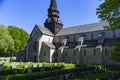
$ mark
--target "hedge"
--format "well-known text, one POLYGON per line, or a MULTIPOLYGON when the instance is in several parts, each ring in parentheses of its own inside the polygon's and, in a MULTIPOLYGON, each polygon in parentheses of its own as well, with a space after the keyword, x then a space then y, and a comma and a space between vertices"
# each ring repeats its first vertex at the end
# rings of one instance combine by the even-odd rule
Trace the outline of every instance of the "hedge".
POLYGON ((55 76, 57 76, 61 74, 66 74, 80 71, 93 70, 96 68, 94 66, 90 66, 88 67, 81 67, 77 68, 67 69, 56 70, 50 71, 38 72, 34 73, 22 74, 11 75, 3 76, 0 77, 0 80, 31 80, 38 79, 46 77, 55 76))
POLYGON ((115 72, 117 71, 109 71, 104 73, 98 74, 92 74, 88 76, 81 78, 67 79, 70 80, 118 80, 116 79, 120 78, 120 71, 115 72))
POLYGON ((0 76, 10 75, 19 74, 30 73, 29 70, 32 70, 32 72, 38 72, 51 70, 62 69, 65 67, 63 66, 55 66, 51 67, 47 67, 33 68, 29 68, 15 69, 10 69, 4 70, 0 70, 0 76))

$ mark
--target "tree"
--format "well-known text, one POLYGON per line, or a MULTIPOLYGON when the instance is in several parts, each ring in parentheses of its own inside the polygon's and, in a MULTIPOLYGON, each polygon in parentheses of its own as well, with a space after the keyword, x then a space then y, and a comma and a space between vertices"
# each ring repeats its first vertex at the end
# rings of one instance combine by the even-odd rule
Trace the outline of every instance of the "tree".
POLYGON ((120 42, 118 42, 115 46, 111 52, 110 58, 114 61, 120 62, 120 42))
POLYGON ((15 47, 13 51, 14 54, 24 50, 27 44, 27 40, 29 39, 29 34, 25 31, 24 30, 14 26, 8 26, 8 28, 9 32, 12 37, 14 41, 14 45, 15 47))
POLYGON ((104 21, 108 21, 110 26, 107 26, 107 29, 112 29, 112 30, 116 29, 120 29, 120 0, 106 0, 97 8, 97 12, 98 18, 102 19, 104 21))
POLYGON ((14 47, 14 42, 12 38, 9 34, 7 27, 3 26, 5 25, 0 25, 0 55, 3 56, 9 56, 9 54, 13 51, 14 47))

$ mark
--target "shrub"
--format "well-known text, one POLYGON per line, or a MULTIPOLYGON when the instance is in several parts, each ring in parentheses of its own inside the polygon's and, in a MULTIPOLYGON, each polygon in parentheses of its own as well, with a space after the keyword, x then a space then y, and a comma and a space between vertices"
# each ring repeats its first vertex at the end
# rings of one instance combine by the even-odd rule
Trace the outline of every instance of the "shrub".
MULTIPOLYGON (((2 77, 3 79, 0 80, 32 80, 41 78, 53 76, 57 76, 61 74, 65 74, 77 72, 85 70, 90 70, 95 68, 91 66, 89 67, 81 67, 77 68, 65 69, 57 70, 47 71, 34 73, 26 74, 22 74, 10 75, 2 77)), ((37 68, 34 68, 33 71, 37 70, 38 72, 37 68)), ((48 69, 49 67, 44 68, 46 67, 43 68, 48 69)))

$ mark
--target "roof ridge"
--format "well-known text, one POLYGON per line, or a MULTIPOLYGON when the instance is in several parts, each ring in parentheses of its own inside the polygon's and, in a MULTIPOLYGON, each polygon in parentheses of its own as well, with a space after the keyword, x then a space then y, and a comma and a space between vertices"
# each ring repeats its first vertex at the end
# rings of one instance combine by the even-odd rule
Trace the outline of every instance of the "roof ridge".
POLYGON ((79 25, 70 27, 64 28, 62 29, 74 28, 79 27, 83 27, 84 26, 85 27, 87 25, 99 24, 104 23, 108 23, 106 22, 93 22, 95 23, 91 23, 79 25))

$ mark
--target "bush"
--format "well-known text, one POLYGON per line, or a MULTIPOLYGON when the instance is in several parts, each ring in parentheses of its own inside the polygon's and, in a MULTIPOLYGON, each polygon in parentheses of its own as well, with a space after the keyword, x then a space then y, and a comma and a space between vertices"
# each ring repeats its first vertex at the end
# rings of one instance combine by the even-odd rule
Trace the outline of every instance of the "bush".
MULTIPOLYGON (((66 74, 78 72, 85 70, 87 70, 96 69, 94 67, 90 66, 88 67, 81 67, 77 68, 65 69, 57 70, 49 71, 39 72, 35 73, 23 74, 10 75, 2 77, 1 76, 1 80, 32 80, 41 78, 53 76, 57 76, 61 74, 66 74)), ((37 70, 38 72, 37 68, 34 68, 33 71, 37 70)), ((44 68, 45 68, 45 67, 44 66, 44 68)), ((47 68, 48 68, 48 67, 47 66, 47 68)))

